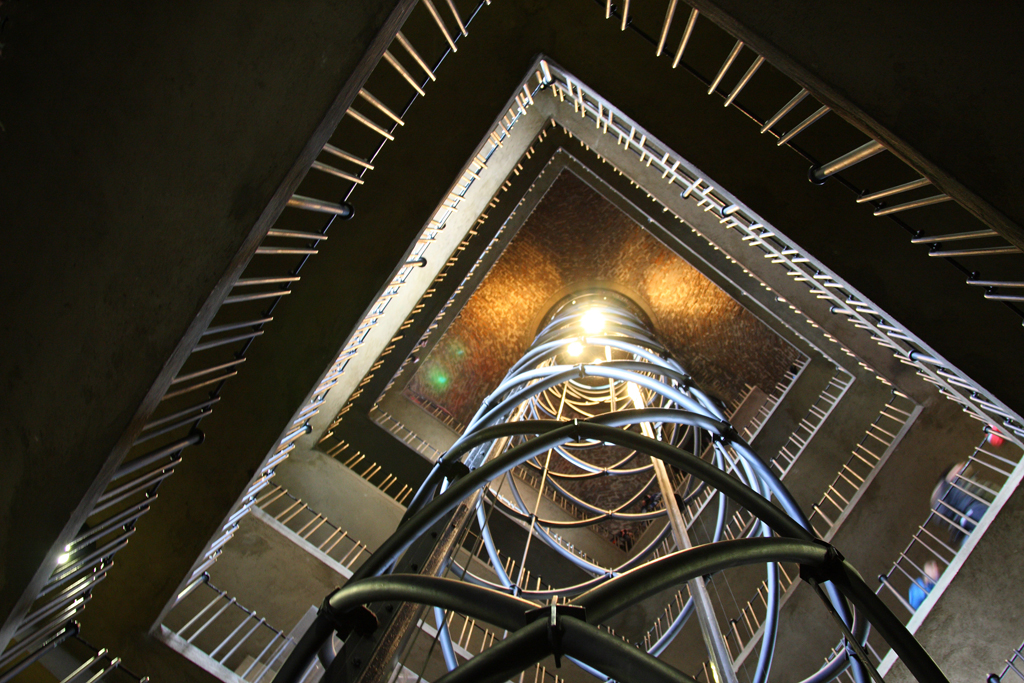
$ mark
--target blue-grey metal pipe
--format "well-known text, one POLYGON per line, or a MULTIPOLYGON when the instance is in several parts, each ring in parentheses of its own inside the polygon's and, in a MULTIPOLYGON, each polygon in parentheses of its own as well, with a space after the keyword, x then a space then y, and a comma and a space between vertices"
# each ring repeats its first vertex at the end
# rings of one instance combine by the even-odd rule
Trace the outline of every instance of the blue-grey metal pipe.
POLYGON ((437 639, 441 646, 444 661, 448 671, 453 671, 458 667, 458 663, 447 622, 446 622, 443 610, 435 606, 433 610, 437 632, 437 639))
MULTIPOLYGON (((531 661, 545 648, 535 624, 459 667, 442 608, 479 616, 499 604, 477 584, 536 598, 577 595, 591 622, 599 622, 640 599, 696 576, 751 562, 766 562, 768 577, 767 615, 753 683, 767 681, 777 635, 779 610, 778 561, 792 561, 820 570, 830 604, 857 642, 867 641, 866 614, 917 674, 942 674, 863 582, 844 562, 837 566, 830 549, 816 541, 807 518, 783 484, 729 424, 719 404, 698 387, 634 314, 590 295, 558 311, 537 335, 535 342, 478 409, 465 432, 441 458, 411 502, 402 524, 340 592, 332 596, 332 607, 350 599, 349 591, 372 590, 376 574, 390 566, 423 532, 469 496, 504 474, 510 481, 514 505, 488 492, 501 513, 530 521, 539 539, 575 566, 597 576, 574 586, 538 591, 519 590, 504 571, 481 503, 475 508, 483 541, 501 586, 475 576, 458 585, 416 583, 404 600, 433 605, 448 673, 440 681, 495 680, 531 661), (650 515, 623 512, 643 496, 644 488, 616 509, 606 510, 566 490, 559 482, 634 473, 647 468, 619 469, 640 452, 661 459, 718 490, 714 542, 641 564, 666 536, 668 525, 641 552, 616 569, 607 569, 576 555, 553 538, 549 529, 592 524, 607 518, 644 519, 650 515), (552 477, 547 483, 593 517, 564 523, 533 518, 509 472, 551 449, 585 474, 552 477), (712 464, 669 443, 621 428, 639 424, 677 425, 710 433, 715 442, 712 464), (645 408, 598 414, 596 391, 581 381, 589 377, 632 383, 649 391, 645 408), (592 419, 566 421, 533 419, 501 424, 527 401, 532 418, 553 411, 552 398, 537 399, 546 392, 564 383, 576 387, 574 404, 592 419), (557 357, 574 341, 630 354, 631 359, 559 366, 557 357), (565 445, 585 450, 588 442, 621 446, 634 451, 612 468, 593 466, 565 445), (755 515, 746 540, 722 541, 728 498, 755 515), (597 309, 606 319, 601 335, 582 334, 577 327, 588 309, 597 309), (485 456, 496 440, 511 436, 534 437, 487 460, 485 456), (464 459, 472 471, 453 480, 450 465, 464 459), (471 596, 479 596, 489 607, 471 604, 471 596), (726 473, 727 460, 734 468, 734 476, 726 473)), ((649 673, 649 679, 681 681, 679 674, 620 641, 599 646, 606 638, 588 624, 564 618, 572 645, 566 652, 594 675, 618 677, 626 660, 649 673), (622 645, 632 650, 610 657, 622 645)), ((694 609, 692 599, 649 650, 653 655, 662 652, 694 609)), ((807 681, 817 683, 849 666, 848 658, 836 657, 807 681)), ((861 683, 866 671, 856 664, 853 676, 861 683)), ((614 393, 606 400, 615 407, 614 393)))

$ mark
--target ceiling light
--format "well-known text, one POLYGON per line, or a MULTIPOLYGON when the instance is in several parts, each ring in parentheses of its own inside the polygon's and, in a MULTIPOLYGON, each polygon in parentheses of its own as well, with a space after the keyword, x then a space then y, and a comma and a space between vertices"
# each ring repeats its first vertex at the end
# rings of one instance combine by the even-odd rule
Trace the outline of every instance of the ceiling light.
POLYGON ((584 314, 581 321, 584 331, 590 334, 599 332, 604 328, 605 320, 603 315, 598 311, 594 309, 590 309, 584 314))
POLYGON ((636 409, 643 409, 646 407, 641 393, 640 388, 637 384, 628 381, 627 386, 627 394, 633 402, 636 409))
POLYGON ((583 347, 581 343, 577 341, 573 341, 575 342, 570 343, 567 350, 568 354, 573 357, 579 356, 582 351, 583 347))
POLYGON ((70 559, 70 553, 63 553, 58 556, 57 561, 58 566, 66 564, 70 559))

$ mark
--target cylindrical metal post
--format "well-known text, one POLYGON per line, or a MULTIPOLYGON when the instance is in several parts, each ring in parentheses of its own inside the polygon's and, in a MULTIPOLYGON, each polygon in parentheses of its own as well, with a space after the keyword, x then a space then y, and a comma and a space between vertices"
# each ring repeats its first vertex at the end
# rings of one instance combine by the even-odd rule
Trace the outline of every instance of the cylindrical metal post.
POLYGON ((824 165, 812 167, 809 171, 809 179, 816 184, 822 184, 829 177, 853 166, 879 153, 884 150, 884 146, 878 142, 873 140, 824 165))

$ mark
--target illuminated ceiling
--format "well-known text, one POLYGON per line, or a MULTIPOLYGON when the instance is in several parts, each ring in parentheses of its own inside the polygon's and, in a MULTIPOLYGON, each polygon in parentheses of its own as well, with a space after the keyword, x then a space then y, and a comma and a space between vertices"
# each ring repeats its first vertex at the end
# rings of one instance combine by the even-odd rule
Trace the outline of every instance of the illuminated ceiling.
POLYGON ((528 347, 536 333, 537 322, 560 296, 596 285, 626 293, 648 312, 662 341, 699 383, 730 403, 739 399, 747 384, 772 388, 799 353, 726 293, 569 170, 563 170, 438 343, 422 359, 405 388, 406 396, 415 401, 421 397, 444 409, 461 423, 467 423, 484 397, 500 382, 507 370, 528 347))

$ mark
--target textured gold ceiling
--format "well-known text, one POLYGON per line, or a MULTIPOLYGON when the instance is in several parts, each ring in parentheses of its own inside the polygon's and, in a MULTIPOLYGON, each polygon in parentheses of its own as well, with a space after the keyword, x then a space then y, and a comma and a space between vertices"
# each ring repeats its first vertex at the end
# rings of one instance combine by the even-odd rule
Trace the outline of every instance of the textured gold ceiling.
POLYGON ((422 403, 423 398, 445 410, 457 420, 466 424, 482 401, 530 345, 537 331, 534 326, 556 293, 575 286, 588 287, 599 281, 633 293, 651 314, 659 338, 701 386, 726 401, 735 401, 748 383, 770 391, 796 358, 797 352, 727 294, 570 171, 563 171, 438 343, 420 364, 404 391, 409 398, 422 403))

